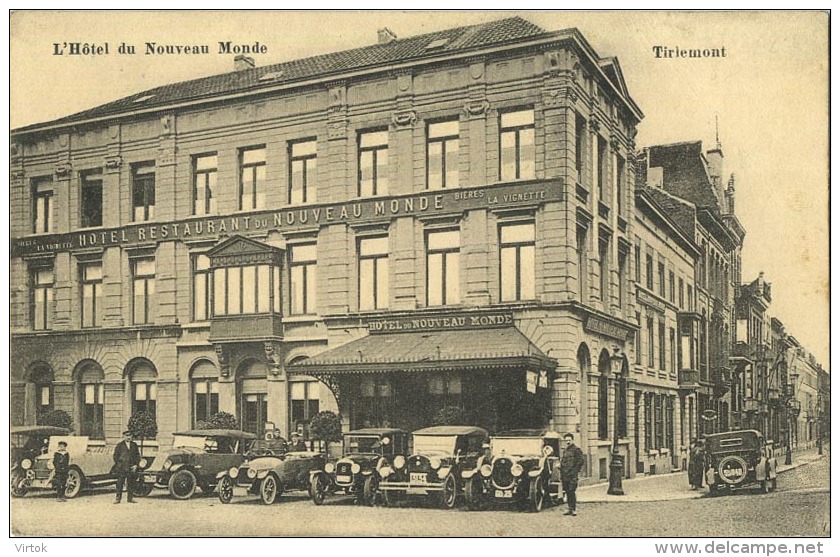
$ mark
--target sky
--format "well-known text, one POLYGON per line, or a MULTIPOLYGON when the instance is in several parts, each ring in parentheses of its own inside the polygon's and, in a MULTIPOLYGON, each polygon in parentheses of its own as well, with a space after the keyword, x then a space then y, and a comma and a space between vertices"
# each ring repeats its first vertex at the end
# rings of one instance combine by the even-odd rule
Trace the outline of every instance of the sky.
POLYGON ((631 95, 646 115, 638 128, 637 147, 699 139, 707 150, 715 147, 716 116, 726 175, 736 174, 736 214, 747 231, 742 258, 743 282, 751 282, 761 271, 772 285, 771 313, 828 369, 829 359, 828 17, 818 12, 490 12, 404 12, 19 12, 10 15, 10 127, 15 128, 56 118, 167 83, 232 71, 233 55, 215 53, 218 41, 265 45, 268 52, 254 56, 259 66, 376 43, 378 28, 387 27, 402 37, 518 15, 550 31, 577 27, 600 56, 617 56, 631 95), (211 45, 212 54, 200 56, 144 56, 144 43, 211 45), (653 47, 726 49, 724 58, 690 59, 656 58, 653 47), (56 56, 54 42, 108 43, 109 55, 56 56), (136 45, 136 55, 118 54, 120 43, 136 45))

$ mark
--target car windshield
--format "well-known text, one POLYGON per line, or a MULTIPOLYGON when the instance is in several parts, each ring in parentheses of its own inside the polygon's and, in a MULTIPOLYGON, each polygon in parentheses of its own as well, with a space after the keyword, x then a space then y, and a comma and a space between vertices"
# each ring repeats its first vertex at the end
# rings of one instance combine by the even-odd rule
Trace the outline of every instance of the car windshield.
POLYGON ((176 435, 173 439, 173 447, 188 447, 204 449, 207 444, 215 444, 215 439, 208 437, 204 437, 184 436, 176 435))
POLYGON ((496 438, 491 441, 491 450, 494 455, 506 454, 509 455, 537 455, 541 454, 543 443, 542 438, 496 438))
POLYGON ((369 436, 348 436, 346 439, 346 452, 350 454, 373 453, 379 453, 381 448, 381 443, 378 436, 373 437, 369 436))
POLYGON ((457 436, 425 436, 419 435, 414 437, 414 450, 415 454, 432 455, 453 455, 457 438, 457 436))

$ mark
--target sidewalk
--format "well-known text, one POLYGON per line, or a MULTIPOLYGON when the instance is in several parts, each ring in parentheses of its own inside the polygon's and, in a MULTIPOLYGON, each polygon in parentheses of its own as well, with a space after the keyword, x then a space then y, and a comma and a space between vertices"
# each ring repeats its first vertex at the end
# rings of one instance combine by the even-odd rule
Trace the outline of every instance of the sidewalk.
MULTIPOLYGON (((689 485, 686 472, 675 473, 650 476, 641 476, 631 479, 624 479, 622 483, 625 495, 621 496, 607 495, 608 483, 604 482, 579 488, 577 492, 578 501, 582 503, 593 502, 648 502, 693 499, 697 499, 705 496, 709 493, 707 487, 700 490, 692 490, 689 485)), ((829 451, 824 451, 825 455, 818 455, 815 448, 793 455, 792 465, 779 464, 777 472, 781 473, 810 463, 827 456, 829 451)), ((784 463, 784 454, 778 461, 784 463)))

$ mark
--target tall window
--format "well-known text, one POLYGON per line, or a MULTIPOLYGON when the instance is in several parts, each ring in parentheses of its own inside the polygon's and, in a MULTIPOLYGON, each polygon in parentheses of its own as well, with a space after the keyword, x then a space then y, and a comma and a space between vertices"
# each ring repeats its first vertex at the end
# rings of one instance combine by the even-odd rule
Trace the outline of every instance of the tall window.
POLYGON ((635 312, 637 327, 635 334, 635 364, 641 365, 642 361, 642 343, 641 320, 641 312, 635 312))
POLYGON ((427 236, 427 305, 432 306, 452 304, 457 304, 460 300, 460 280, 459 263, 460 233, 457 229, 452 231, 429 232, 427 236))
POLYGON ((194 405, 194 418, 196 426, 199 421, 208 422, 212 416, 219 412, 219 384, 217 379, 206 378, 193 380, 194 405))
POLYGON ((47 412, 52 410, 54 405, 54 396, 52 382, 53 376, 50 368, 45 368, 33 374, 32 380, 34 384, 35 390, 36 421, 47 412))
POLYGON ((687 306, 688 311, 694 311, 694 300, 692 286, 687 284, 686 288, 687 306))
POLYGON ((210 261, 208 256, 201 254, 196 254, 193 259, 193 321, 203 321, 209 318, 210 296, 210 261))
POLYGON ((654 394, 647 391, 644 395, 645 409, 644 407, 645 429, 645 449, 648 450, 654 449, 654 403, 654 394))
POLYGON ((292 425, 296 430, 299 425, 307 426, 312 418, 320 412, 320 402, 319 395, 320 387, 318 381, 300 381, 291 383, 291 415, 292 425))
POLYGON ((82 327, 98 327, 102 325, 103 314, 102 291, 102 280, 103 276, 101 263, 97 262, 82 265, 80 270, 82 286, 82 327))
POLYGON ((607 146, 606 140, 602 137, 598 135, 597 140, 597 184, 599 200, 605 203, 607 194, 608 167, 607 146))
POLYGON ((134 324, 146 324, 154 322, 155 316, 155 259, 137 259, 132 261, 133 297, 133 320, 134 324))
POLYGON ((617 210, 619 215, 623 214, 624 210, 625 183, 626 163, 624 158, 620 156, 615 157, 617 161, 616 176, 616 188, 617 210))
POLYGON ((586 127, 586 121, 580 114, 575 114, 575 168, 577 172, 577 182, 582 183, 585 155, 584 151, 585 147, 586 127))
POLYGON ((637 284, 641 284, 641 247, 637 240, 635 247, 634 261, 635 273, 635 281, 637 284))
POLYGON ((267 313, 273 309, 279 313, 279 268, 266 265, 250 265, 238 267, 221 267, 213 269, 213 312, 215 316, 267 313))
POLYGON ((79 382, 79 396, 81 408, 81 418, 80 434, 94 439, 104 439, 104 374, 100 366, 94 363, 88 363, 78 372, 79 382))
POLYGON ((53 196, 54 194, 52 177, 44 177, 32 180, 33 210, 33 233, 49 233, 54 231, 53 212, 53 196))
POLYGON ((316 173, 317 167, 317 144, 315 139, 292 143, 289 148, 290 170, 290 183, 289 202, 293 204, 298 203, 311 203, 317 201, 316 173))
POLYGON ((316 244, 292 245, 290 250, 291 302, 291 314, 312 314, 316 312, 317 249, 316 244))
POLYGON ((649 290, 653 291, 654 285, 654 275, 653 256, 650 254, 646 254, 646 286, 649 290))
POLYGON ((31 275, 31 323, 34 330, 46 330, 52 328, 54 275, 52 268, 40 268, 32 270, 31 275))
POLYGON ((669 271, 668 283, 669 287, 669 299, 671 303, 675 303, 675 275, 673 271, 669 271))
POLYGON ((598 439, 608 439, 608 413, 609 379, 608 374, 610 373, 609 356, 603 351, 599 359, 598 392, 598 439))
POLYGON ((216 191, 218 158, 216 154, 208 154, 194 157, 193 162, 194 181, 193 188, 193 215, 200 215, 215 214, 217 210, 216 201, 216 191))
POLYGON ((500 251, 501 301, 511 301, 535 299, 535 223, 505 224, 500 227, 500 251))
POLYGON ((654 410, 655 432, 655 448, 664 448, 664 407, 665 395, 655 394, 654 397, 654 410))
POLYGON ((103 206, 102 169, 95 170, 87 171, 80 174, 81 196, 80 194, 81 224, 82 228, 103 226, 103 206))
POLYGON ((146 412, 154 416, 156 415, 157 383, 157 372, 150 362, 146 361, 142 361, 137 363, 131 371, 129 377, 131 390, 132 410, 132 414, 139 412, 146 412))
POLYGON ((239 210, 259 209, 265 207, 266 183, 266 151, 264 146, 239 150, 240 168, 239 210))
POLYGON ((500 180, 531 179, 535 177, 535 134, 534 113, 532 109, 503 113, 500 122, 500 180))
POLYGON ((628 254, 625 250, 620 250, 618 257, 618 302, 619 308, 624 308, 626 301, 626 292, 627 288, 626 279, 626 270, 628 254))
POLYGON ((360 310, 384 309, 388 307, 389 295, 389 281, 388 236, 361 238, 358 246, 359 260, 359 304, 360 310))
POLYGON ((427 415, 432 415, 445 407, 454 407, 458 408, 462 406, 462 396, 463 388, 461 377, 458 373, 448 372, 435 372, 429 374, 427 378, 427 392, 429 396, 426 402, 426 407, 427 415))
POLYGON ((658 279, 659 295, 664 298, 666 293, 665 272, 665 267, 664 263, 660 262, 658 264, 658 279))
POLYGON ((655 337, 654 328, 654 321, 652 317, 647 317, 647 336, 648 368, 654 368, 655 364, 655 344, 654 335, 655 337))
POLYGON ((155 167, 154 162, 132 165, 132 200, 133 220, 136 222, 153 220, 155 215, 155 167))
POLYGON ((388 194, 388 131, 370 131, 359 134, 359 197, 367 197, 388 194))
POLYGON ((445 122, 432 123, 428 125, 427 156, 428 189, 438 189, 459 187, 459 120, 453 120, 445 122))
POLYGON ((607 303, 609 299, 609 288, 610 284, 609 275, 609 238, 602 236, 599 239, 599 262, 600 296, 602 301, 607 303))
POLYGON ((661 319, 658 324, 658 342, 659 364, 659 369, 664 371, 666 368, 666 349, 665 326, 664 322, 661 319))
POLYGON ((670 373, 675 374, 677 370, 677 359, 676 336, 675 330, 672 326, 669 330, 669 336, 670 358, 670 373))
POLYGON ((684 282, 682 276, 678 280, 678 307, 683 310, 684 304, 684 282))

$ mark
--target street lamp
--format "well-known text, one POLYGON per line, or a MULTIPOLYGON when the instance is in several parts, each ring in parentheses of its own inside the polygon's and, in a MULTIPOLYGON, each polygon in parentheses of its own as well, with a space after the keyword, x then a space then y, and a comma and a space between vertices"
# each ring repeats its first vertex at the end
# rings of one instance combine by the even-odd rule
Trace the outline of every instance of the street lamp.
POLYGON ((624 457, 619 454, 619 404, 624 404, 620 393, 621 385, 620 383, 622 376, 624 357, 619 348, 615 348, 613 355, 610 356, 610 368, 616 383, 615 405, 614 436, 610 466, 610 473, 608 495, 624 495, 622 484, 622 480, 624 467, 624 457))
POLYGON ((788 399, 786 403, 787 425, 786 451, 785 462, 786 465, 792 465, 792 441, 793 429, 795 425, 795 421, 790 418, 794 415, 794 408, 796 400, 796 384, 798 377, 798 373, 789 373, 789 384, 788 399))

